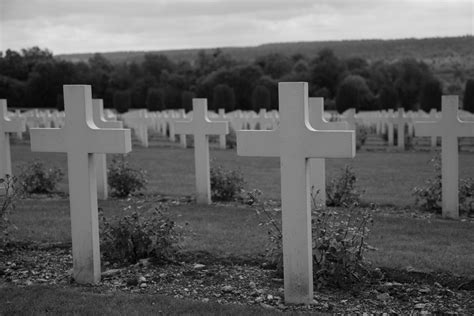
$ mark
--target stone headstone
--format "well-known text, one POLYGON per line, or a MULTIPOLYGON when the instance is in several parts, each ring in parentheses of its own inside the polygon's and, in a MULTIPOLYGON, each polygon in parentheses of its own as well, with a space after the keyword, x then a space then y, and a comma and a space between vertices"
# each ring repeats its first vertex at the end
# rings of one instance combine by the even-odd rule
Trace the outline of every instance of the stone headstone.
MULTIPOLYGON (((97 195, 99 199, 104 200, 108 198, 108 188, 106 154, 95 154, 96 165, 97 183, 97 195)), ((121 129, 123 126, 122 122, 118 121, 109 121, 105 119, 103 111, 103 99, 92 99, 93 121, 97 127, 102 129, 109 128, 121 129)))
POLYGON ((442 176, 442 211, 443 217, 450 218, 459 218, 459 198, 458 194, 459 168, 458 137, 474 137, 474 122, 461 121, 458 116, 458 96, 442 96, 442 108, 441 119, 436 122, 415 122, 415 130, 416 136, 440 136, 442 148, 441 152, 442 176))
POLYGON ((289 303, 299 303, 308 304, 313 302, 312 245, 310 194, 309 159, 314 158, 342 158, 355 156, 355 135, 353 131, 319 131, 314 129, 309 125, 308 114, 308 84, 301 82, 279 83, 279 96, 280 124, 276 129, 268 131, 237 131, 237 151, 239 156, 257 156, 280 157, 281 172, 282 227, 283 241, 284 273, 285 301, 289 303))
POLYGON ((195 168, 197 203, 202 204, 211 204, 210 176, 209 151, 209 135, 214 135, 229 134, 228 122, 224 122, 210 121, 208 117, 207 103, 207 99, 193 99, 193 117, 191 121, 175 121, 175 132, 178 134, 194 135, 194 148, 195 168))
MULTIPOLYGON (((324 119, 324 98, 309 98, 309 121, 312 128, 319 131, 326 130, 349 130, 349 125, 346 121, 329 122, 324 119)), ((315 201, 321 206, 326 207, 326 183, 325 162, 325 158, 314 158, 310 160, 310 183, 313 190, 313 194, 316 194, 315 201)))
POLYGON ((97 283, 100 279, 100 261, 97 192, 96 173, 94 154, 101 153, 126 153, 131 151, 131 139, 130 130, 124 129, 99 129, 94 123, 92 113, 92 100, 91 87, 87 85, 64 85, 65 125, 61 128, 31 128, 31 151, 54 152, 67 152, 71 226, 73 265, 73 276, 77 283, 97 283))
POLYGON ((11 160, 10 141, 10 137, 9 133, 15 133, 24 132, 26 128, 25 120, 22 119, 8 118, 7 104, 7 100, 3 99, 0 99, 0 178, 4 178, 7 174, 11 176, 12 175, 11 160))

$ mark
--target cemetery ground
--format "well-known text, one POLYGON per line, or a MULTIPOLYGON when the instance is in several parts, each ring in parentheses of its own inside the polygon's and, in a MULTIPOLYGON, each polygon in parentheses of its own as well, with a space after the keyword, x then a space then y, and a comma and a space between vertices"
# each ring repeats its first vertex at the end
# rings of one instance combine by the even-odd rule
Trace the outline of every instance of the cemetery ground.
MULTIPOLYGON (((115 266, 102 261, 104 274, 100 283, 94 286, 80 286, 71 282, 71 270, 69 203, 65 193, 48 196, 32 196, 19 202, 11 220, 19 228, 12 233, 17 246, 14 250, 0 252, 0 313, 47 313, 136 314, 159 313, 220 314, 273 314, 279 310, 287 312, 335 312, 380 311, 401 313, 433 311, 474 313, 474 245, 474 218, 463 217, 459 220, 444 220, 437 216, 417 211, 414 205, 413 187, 421 185, 434 174, 429 162, 434 152, 358 152, 354 159, 327 159, 327 179, 337 176, 346 163, 351 165, 357 177, 357 189, 362 192, 362 205, 373 209, 374 222, 368 243, 378 250, 367 253, 367 258, 381 274, 368 285, 344 290, 329 287, 315 290, 315 304, 310 307, 283 306, 283 279, 264 263, 264 250, 268 245, 267 231, 260 226, 254 209, 242 203, 215 203, 208 206, 197 205, 191 200, 195 189, 193 149, 184 149, 155 135, 149 149, 135 146, 127 158, 132 164, 147 171, 149 182, 145 191, 135 199, 146 200, 151 205, 162 202, 168 205, 171 216, 182 229, 181 252, 178 262, 161 265, 145 260, 130 266, 115 266)), ((248 189, 259 188, 278 214, 280 187, 279 159, 237 157, 235 150, 211 150, 212 164, 242 171, 248 189)), ((16 174, 23 163, 37 158, 66 170, 66 154, 32 153, 27 142, 12 145, 13 170, 16 174)), ((132 200, 111 198, 98 204, 106 217, 121 216, 132 200)), ((460 153, 460 178, 474 177, 474 153, 460 153)), ((67 178, 59 184, 59 191, 67 192, 67 178)))

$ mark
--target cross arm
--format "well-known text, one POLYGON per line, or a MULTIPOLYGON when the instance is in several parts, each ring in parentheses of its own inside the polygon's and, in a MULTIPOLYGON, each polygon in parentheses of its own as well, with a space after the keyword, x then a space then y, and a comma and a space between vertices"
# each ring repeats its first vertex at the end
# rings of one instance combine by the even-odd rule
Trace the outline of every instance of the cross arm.
POLYGON ((16 117, 5 120, 5 131, 13 133, 22 132, 26 131, 26 119, 22 118, 14 118, 16 117))
POLYGON ((66 152, 65 130, 58 128, 30 128, 30 134, 31 150, 34 152, 66 152))
POLYGON ((439 122, 416 122, 415 120, 414 124, 415 130, 415 136, 418 137, 439 136, 441 136, 440 129, 439 122))
POLYGON ((131 151, 131 133, 130 129, 114 129, 109 128, 105 129, 90 129, 87 138, 91 140, 88 146, 88 153, 127 153, 131 151))
POLYGON ((280 134, 278 129, 266 131, 267 130, 257 131, 244 131, 246 130, 236 132, 237 140, 237 154, 240 156, 247 156, 280 157, 280 134))
POLYGON ((173 121, 170 123, 174 124, 175 132, 177 134, 183 134, 190 135, 194 134, 192 121, 173 121))
POLYGON ((209 135, 222 135, 227 134, 229 133, 228 122, 224 121, 211 121, 213 122, 208 122, 208 124, 206 124, 206 134, 209 135))
POLYGON ((457 136, 462 137, 474 137, 474 122, 472 121, 462 121, 458 119, 458 123, 459 122, 456 127, 457 136))
POLYGON ((99 122, 93 122, 95 123, 97 127, 102 128, 122 129, 123 125, 121 121, 104 121, 100 120, 99 122))
POLYGON ((343 131, 317 130, 319 131, 312 130, 308 130, 305 134, 302 140, 302 147, 306 158, 351 158, 355 157, 356 151, 355 131, 343 131))
POLYGON ((325 129, 330 130, 347 130, 349 129, 349 125, 348 122, 344 121, 339 121, 335 122, 328 122, 324 124, 325 129))

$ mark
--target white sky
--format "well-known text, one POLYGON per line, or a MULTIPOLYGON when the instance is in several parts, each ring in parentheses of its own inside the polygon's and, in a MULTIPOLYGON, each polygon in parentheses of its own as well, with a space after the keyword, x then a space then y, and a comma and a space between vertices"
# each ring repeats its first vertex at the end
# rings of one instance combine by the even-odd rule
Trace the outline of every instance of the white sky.
POLYGON ((184 0, 0 0, 0 50, 24 48, 34 46, 51 49, 55 54, 81 52, 152 50, 233 46, 250 46, 274 42, 334 40, 353 39, 389 39, 396 38, 474 35, 474 0, 184 0))

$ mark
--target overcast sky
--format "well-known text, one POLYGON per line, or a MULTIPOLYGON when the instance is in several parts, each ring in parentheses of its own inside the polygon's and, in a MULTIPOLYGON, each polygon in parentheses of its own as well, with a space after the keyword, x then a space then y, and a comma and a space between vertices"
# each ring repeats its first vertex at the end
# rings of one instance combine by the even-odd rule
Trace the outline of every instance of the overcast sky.
POLYGON ((0 50, 12 49, 17 50, 27 47, 38 46, 52 50, 55 54, 79 52, 91 52, 174 49, 256 45, 273 42, 333 40, 352 39, 390 39, 394 38, 474 35, 474 0, 239 0, 23 0, 0 0, 0 50))

